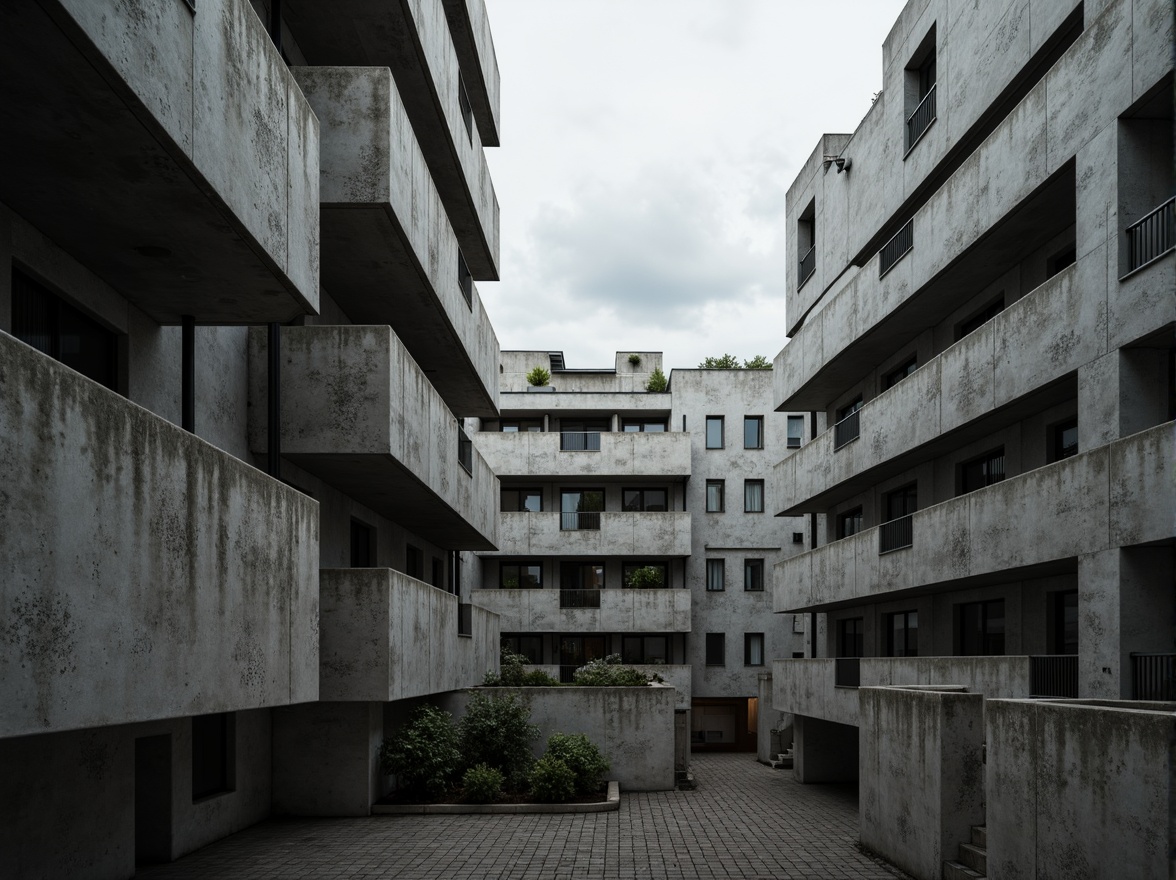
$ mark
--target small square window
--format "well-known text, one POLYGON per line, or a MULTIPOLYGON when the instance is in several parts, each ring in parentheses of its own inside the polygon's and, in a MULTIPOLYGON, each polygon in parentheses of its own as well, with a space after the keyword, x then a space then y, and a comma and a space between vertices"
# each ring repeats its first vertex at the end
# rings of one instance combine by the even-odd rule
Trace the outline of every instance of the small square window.
POLYGON ((723 512, 724 508, 724 480, 706 480, 706 512, 723 512))
POLYGON ((745 633, 744 656, 744 666, 764 666, 764 633, 745 633))
POLYGON ((764 559, 744 559, 744 590, 750 592, 762 592, 764 589, 764 559))
POLYGON ((706 591, 711 592, 725 591, 725 561, 722 559, 706 559, 706 591))
POLYGON ((763 439, 763 420, 762 416, 748 416, 744 418, 744 449, 762 449, 764 445, 763 439))
POLYGON ((802 445, 804 437, 804 421, 803 416, 793 416, 791 415, 787 417, 787 448, 798 448, 802 445))
POLYGON ((725 665, 725 633, 705 633, 705 664, 709 666, 721 666, 725 665))
POLYGON ((862 531, 863 525, 863 510, 860 506, 837 515, 837 525, 836 534, 838 539, 845 538, 857 534, 862 531))
POLYGON ((1078 441, 1078 426, 1077 419, 1070 419, 1051 428, 1051 462, 1059 461, 1077 454, 1079 450, 1078 441))
POLYGON ((724 418, 721 416, 707 416, 705 425, 706 449, 720 449, 724 447, 724 418))
POLYGON ((744 512, 760 513, 764 511, 764 480, 744 480, 744 512))

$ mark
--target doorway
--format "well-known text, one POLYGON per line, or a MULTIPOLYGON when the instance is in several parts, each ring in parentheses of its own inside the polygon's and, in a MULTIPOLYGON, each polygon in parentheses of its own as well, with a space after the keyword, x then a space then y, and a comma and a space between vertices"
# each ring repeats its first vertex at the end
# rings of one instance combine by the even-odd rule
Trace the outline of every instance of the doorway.
POLYGON ((136 866, 167 862, 172 860, 171 809, 172 750, 170 734, 135 738, 135 850, 136 866))

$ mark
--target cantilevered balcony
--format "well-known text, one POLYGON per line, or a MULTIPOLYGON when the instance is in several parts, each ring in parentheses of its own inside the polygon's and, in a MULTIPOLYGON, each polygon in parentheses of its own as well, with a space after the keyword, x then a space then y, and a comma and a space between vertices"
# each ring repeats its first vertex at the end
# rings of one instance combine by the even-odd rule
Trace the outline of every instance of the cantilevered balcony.
POLYGON ((472 603, 499 614, 501 631, 646 633, 687 632, 691 630, 691 594, 689 589, 613 589, 575 592, 592 592, 598 595, 598 602, 568 607, 561 601, 561 589, 484 589, 471 591, 472 603))
POLYGON ((0 6, 0 127, 4 132, 3 160, 0 164, 0 200, 158 322, 178 324, 185 313, 210 324, 285 321, 319 308, 319 170, 318 123, 248 0, 224 0, 202 5, 198 15, 184 2, 148 4, 13 0, 0 6))
MULTIPOLYGON (((499 488, 497 479, 482 457, 462 444, 462 433, 456 418, 397 337, 387 326, 343 326, 282 327, 282 456, 364 504, 446 549, 489 549, 494 548, 499 488)), ((259 454, 267 448, 265 406, 267 383, 266 333, 259 328, 250 332, 250 442, 259 454)))
MULTIPOLYGON (((451 408, 459 416, 497 416, 499 344, 465 265, 469 263, 422 155, 391 74, 384 68, 296 68, 293 72, 320 120, 322 159, 322 253, 324 285, 354 323, 391 325, 451 408)), ((340 22, 346 18, 334 4, 322 13, 340 22)))
POLYGON ((625 556, 645 558, 683 557, 691 554, 691 515, 686 512, 628 512, 616 511, 569 513, 553 512, 500 512, 498 522, 498 539, 500 555, 531 556, 625 556))
POLYGON ((1170 422, 912 514, 910 547, 883 552, 879 526, 784 560, 776 566, 775 611, 817 611, 918 592, 949 581, 958 586, 996 582, 1029 573, 1071 570, 1077 556, 1109 548, 1169 539, 1176 510, 1170 475, 1176 459, 1171 440, 1174 423, 1170 422))
POLYGON ((499 145, 500 75, 484 0, 443 0, 451 34, 462 72, 462 78, 471 106, 471 110, 484 146, 495 147, 499 145))
POLYGON ((0 738, 313 701, 318 698, 318 506, 314 501, 18 341, 0 331, 0 640, 0 738))
POLYGON ((478 607, 460 606, 468 616, 469 633, 461 633, 458 597, 394 570, 379 568, 325 569, 320 572, 321 608, 320 643, 321 664, 320 699, 324 701, 392 701, 478 686, 487 671, 496 668, 499 648, 499 623, 494 614, 478 607))
POLYGON ((525 476, 536 479, 550 479, 566 477, 689 477, 691 472, 690 434, 682 432, 576 432, 572 435, 555 432, 479 432, 474 443, 498 476, 525 476))

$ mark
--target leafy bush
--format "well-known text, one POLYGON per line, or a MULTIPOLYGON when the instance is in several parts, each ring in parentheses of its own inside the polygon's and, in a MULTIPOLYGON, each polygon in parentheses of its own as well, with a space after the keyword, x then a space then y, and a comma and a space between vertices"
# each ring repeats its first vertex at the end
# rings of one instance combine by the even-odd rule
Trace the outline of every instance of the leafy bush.
POLYGON ((541 802, 552 802, 568 800, 575 792, 575 773, 562 761, 550 755, 546 755, 534 763, 529 776, 530 791, 541 802))
POLYGON ((498 694, 491 696, 475 691, 459 726, 461 748, 470 766, 482 763, 501 771, 509 787, 516 788, 522 783, 533 761, 530 744, 539 734, 538 727, 530 723, 530 706, 514 693, 498 694))
POLYGON ((418 708, 406 724, 391 737, 384 740, 380 750, 380 764, 384 773, 396 774, 399 785, 409 791, 433 797, 441 796, 452 785, 461 765, 461 753, 458 747, 458 733, 452 721, 450 713, 426 705, 418 708))
POLYGON ((626 588, 645 589, 660 588, 664 586, 664 569, 657 566, 642 566, 631 571, 625 584, 626 588))
POLYGON ((660 367, 654 369, 646 383, 645 387, 646 391, 656 393, 661 393, 666 391, 668 387, 668 380, 660 367))
POLYGON ((767 359, 764 355, 756 355, 750 360, 744 360, 744 368, 751 370, 771 370, 773 366, 772 362, 767 359))
POLYGON ((550 380, 550 372, 545 368, 541 366, 536 366, 527 373, 526 378, 529 384, 533 386, 547 386, 550 380))
POLYGON ((530 687, 559 686, 560 682, 540 669, 529 669, 530 661, 526 656, 512 651, 509 647, 503 646, 500 653, 500 673, 489 671, 485 674, 482 685, 486 687, 530 687))
POLYGON ((715 357, 714 356, 706 357, 698 366, 699 369, 743 369, 736 356, 725 353, 721 356, 715 357))
POLYGON ((628 356, 628 362, 635 367, 640 365, 641 361, 640 355, 636 353, 630 353, 628 356))
POLYGON ((463 789, 466 800, 475 803, 490 803, 496 800, 501 796, 504 777, 502 773, 496 769, 481 763, 466 770, 463 779, 463 789))
POLYGON ((548 740, 545 756, 554 758, 564 763, 574 774, 576 792, 582 794, 589 794, 599 789, 602 775, 608 771, 610 764, 601 753, 598 747, 583 734, 573 734, 553 733, 548 740))
POLYGON ((621 665, 619 655, 610 655, 609 658, 594 660, 576 670, 574 677, 575 684, 582 686, 612 687, 629 686, 647 686, 651 680, 642 672, 630 666, 621 665))

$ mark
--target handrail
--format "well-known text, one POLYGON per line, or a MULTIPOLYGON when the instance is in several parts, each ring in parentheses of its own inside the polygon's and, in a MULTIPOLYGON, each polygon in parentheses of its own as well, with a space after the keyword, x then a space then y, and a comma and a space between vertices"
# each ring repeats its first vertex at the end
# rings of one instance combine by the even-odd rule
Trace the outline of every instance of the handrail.
POLYGON ((879 555, 896 550, 907 548, 913 546, 913 514, 909 514, 881 524, 879 528, 879 555))
POLYGON ((1174 196, 1134 223, 1126 227, 1129 257, 1128 271, 1133 271, 1149 263, 1176 246, 1176 196, 1174 196))
POLYGON ((907 119, 906 124, 907 133, 906 152, 910 151, 936 118, 936 85, 932 85, 927 94, 907 119))
POLYGON ((799 261, 798 276, 798 288, 804 284, 815 269, 815 255, 816 245, 814 244, 799 261))
POLYGON ((913 249, 913 216, 883 245, 879 252, 879 278, 883 277, 904 255, 913 249))
POLYGON ((847 415, 834 425, 834 450, 836 451, 860 436, 860 408, 847 415))

